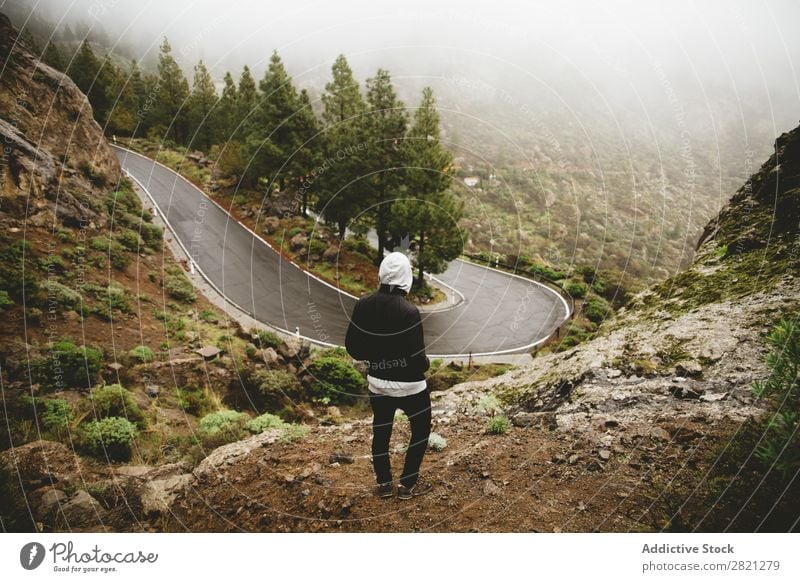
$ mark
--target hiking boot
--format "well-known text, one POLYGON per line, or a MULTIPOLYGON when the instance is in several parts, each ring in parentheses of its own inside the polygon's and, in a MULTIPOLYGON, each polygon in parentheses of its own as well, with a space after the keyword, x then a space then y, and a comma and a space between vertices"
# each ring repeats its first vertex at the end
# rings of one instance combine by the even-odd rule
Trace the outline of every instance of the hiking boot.
POLYGON ((376 495, 380 498, 391 498, 394 494, 394 489, 393 485, 390 481, 389 483, 380 484, 377 486, 376 495))
POLYGON ((398 485, 397 495, 399 499, 409 499, 429 493, 432 489, 432 485, 430 483, 418 481, 416 484, 410 487, 406 487, 402 484, 398 485))

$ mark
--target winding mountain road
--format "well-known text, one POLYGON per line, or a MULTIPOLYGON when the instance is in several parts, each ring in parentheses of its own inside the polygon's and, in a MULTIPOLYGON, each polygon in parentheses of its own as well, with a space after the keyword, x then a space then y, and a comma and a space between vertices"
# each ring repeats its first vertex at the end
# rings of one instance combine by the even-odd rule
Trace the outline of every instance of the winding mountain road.
MULTIPOLYGON (((122 168, 144 189, 204 277, 230 301, 259 321, 292 333, 299 326, 301 335, 314 342, 342 345, 355 298, 308 274, 284 258, 210 199, 199 189, 170 169, 144 156, 122 148, 114 147, 122 168)), ((447 357, 526 352, 550 335, 569 315, 569 306, 558 293, 541 284, 513 275, 457 259, 437 278, 462 293, 465 300, 449 309, 422 313, 427 351, 431 357, 447 357)))

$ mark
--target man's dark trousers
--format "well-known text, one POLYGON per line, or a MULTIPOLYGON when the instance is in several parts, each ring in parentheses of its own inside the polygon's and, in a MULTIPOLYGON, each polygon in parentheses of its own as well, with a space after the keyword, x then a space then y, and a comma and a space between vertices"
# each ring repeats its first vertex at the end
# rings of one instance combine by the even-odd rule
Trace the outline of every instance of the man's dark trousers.
POLYGON ((406 453, 405 461, 400 483, 409 488, 416 484, 423 457, 428 445, 431 427, 431 405, 429 387, 422 391, 412 395, 397 397, 370 393, 370 401, 373 412, 373 426, 372 459, 378 484, 384 484, 392 481, 389 453, 389 444, 393 426, 395 411, 400 408, 409 418, 411 430, 411 440, 406 453))

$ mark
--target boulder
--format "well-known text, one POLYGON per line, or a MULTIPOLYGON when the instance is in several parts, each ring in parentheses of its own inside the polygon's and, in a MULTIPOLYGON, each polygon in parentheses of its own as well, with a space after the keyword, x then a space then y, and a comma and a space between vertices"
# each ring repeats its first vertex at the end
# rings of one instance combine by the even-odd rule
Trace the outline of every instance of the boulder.
POLYGON ((141 489, 140 498, 143 512, 147 515, 154 513, 163 513, 168 512, 171 505, 178 493, 195 481, 194 475, 190 473, 184 473, 160 479, 149 480, 141 489))
POLYGON ((290 248, 294 251, 298 251, 304 248, 308 245, 308 240, 307 236, 303 233, 299 233, 290 239, 290 248))
POLYGON ((207 480, 217 476, 229 466, 258 448, 264 447, 274 443, 279 439, 283 432, 279 427, 265 431, 257 435, 214 449, 193 471, 194 476, 200 481, 207 480))
POLYGON ((271 366, 277 364, 279 360, 279 356, 275 349, 269 346, 268 348, 261 350, 261 357, 265 364, 271 366))
POLYGON ((303 348, 303 344, 301 338, 291 337, 279 346, 278 351, 286 360, 290 360, 298 358, 303 359, 300 354, 303 348))
POLYGON ((511 417, 511 422, 516 426, 526 428, 531 427, 542 428, 554 431, 557 427, 556 413, 552 412, 520 412, 511 417))
POLYGON ((59 521, 64 520, 62 525, 70 529, 77 527, 83 527, 91 525, 97 525, 103 522, 106 518, 108 513, 97 500, 84 490, 78 490, 72 497, 68 498, 66 502, 61 505, 57 513, 59 521))
POLYGON ((12 472, 18 473, 24 482, 40 482, 47 484, 64 480, 67 475, 80 472, 80 459, 67 447, 61 443, 44 440, 39 440, 0 452, 0 460, 6 464, 12 472))
POLYGON ((263 222, 263 231, 267 234, 272 234, 276 232, 279 227, 280 223, 278 218, 273 216, 265 218, 263 222))
POLYGON ((339 255, 340 249, 338 245, 332 244, 325 250, 322 256, 322 259, 328 262, 334 262, 339 255))

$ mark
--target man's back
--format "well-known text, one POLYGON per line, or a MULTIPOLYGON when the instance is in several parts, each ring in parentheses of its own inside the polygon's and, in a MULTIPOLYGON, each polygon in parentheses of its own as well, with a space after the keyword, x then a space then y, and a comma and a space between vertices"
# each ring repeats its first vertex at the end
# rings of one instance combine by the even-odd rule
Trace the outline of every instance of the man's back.
POLYGON ((372 377, 398 381, 415 382, 424 379, 424 372, 430 367, 425 352, 424 337, 419 310, 404 298, 405 293, 399 289, 382 284, 378 291, 359 300, 354 308, 346 338, 346 348, 353 358, 370 361, 369 373, 372 377))

